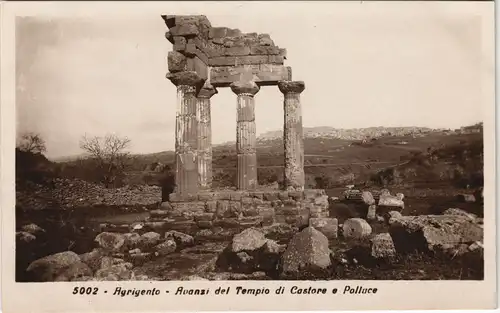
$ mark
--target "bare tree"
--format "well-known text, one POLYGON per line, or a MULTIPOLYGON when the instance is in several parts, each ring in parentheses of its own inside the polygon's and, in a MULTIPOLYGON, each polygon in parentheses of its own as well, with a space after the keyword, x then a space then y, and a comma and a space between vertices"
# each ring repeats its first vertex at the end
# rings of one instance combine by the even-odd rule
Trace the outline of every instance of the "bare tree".
POLYGON ((128 152, 125 151, 128 147, 130 143, 129 139, 125 137, 121 137, 111 134, 104 137, 87 137, 87 135, 83 136, 80 142, 80 148, 90 154, 92 158, 96 161, 97 169, 100 173, 102 182, 108 187, 115 184, 116 178, 123 173, 127 165, 130 156, 128 152))
POLYGON ((32 132, 28 132, 21 135, 17 144, 17 148, 22 151, 34 153, 41 153, 46 152, 46 144, 44 140, 41 136, 42 135, 32 132))

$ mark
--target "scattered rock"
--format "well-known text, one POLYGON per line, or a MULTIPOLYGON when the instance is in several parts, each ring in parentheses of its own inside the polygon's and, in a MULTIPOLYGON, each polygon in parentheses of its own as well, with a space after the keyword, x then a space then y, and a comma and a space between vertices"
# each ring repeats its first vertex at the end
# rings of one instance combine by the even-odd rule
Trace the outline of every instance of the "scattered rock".
POLYGON ((125 233, 123 235, 125 239, 125 244, 127 249, 132 249, 136 248, 139 243, 141 239, 141 236, 137 233, 125 233))
POLYGON ((375 220, 377 217, 376 212, 377 206, 375 205, 369 205, 367 212, 367 220, 375 220))
POLYGON ((102 269, 98 270, 95 274, 95 279, 102 281, 111 281, 126 280, 130 280, 132 276, 131 268, 134 266, 130 263, 121 263, 102 269))
POLYGON ((343 234, 344 238, 353 238, 360 239, 368 236, 372 233, 372 229, 370 225, 366 222, 366 220, 359 218, 353 218, 346 220, 343 225, 343 234))
POLYGON ((96 236, 95 240, 103 250, 114 252, 121 251, 122 247, 124 247, 125 241, 125 237, 123 234, 117 233, 106 232, 102 232, 96 236))
POLYGON ((179 248, 183 248, 193 246, 194 244, 194 238, 191 236, 174 230, 166 233, 165 234, 165 238, 168 239, 173 239, 179 248))
POLYGON ((141 251, 145 251, 152 248, 157 245, 160 241, 161 239, 161 235, 155 232, 148 232, 143 234, 142 234, 136 245, 141 251))
POLYGON ((77 280, 77 281, 83 277, 91 277, 93 273, 92 269, 86 264, 80 261, 81 262, 76 262, 70 265, 57 276, 54 280, 55 281, 73 281, 77 280))
POLYGON ((36 240, 36 236, 28 232, 22 231, 18 232, 16 232, 16 241, 19 243, 27 244, 36 240))
POLYGON ((265 236, 267 238, 275 240, 288 239, 290 239, 298 230, 298 228, 288 224, 282 223, 276 223, 271 225, 262 227, 260 230, 265 236))
POLYGON ((477 215, 470 213, 467 212, 463 210, 455 208, 449 208, 443 212, 443 215, 460 215, 466 217, 472 221, 474 221, 477 219, 477 215))
POLYGON ((96 248, 91 251, 80 255, 79 258, 80 256, 81 261, 88 265, 92 270, 94 272, 101 268, 101 260, 105 255, 104 251, 100 249, 96 248))
POLYGON ((467 216, 459 215, 423 215, 419 216, 406 216, 395 219, 390 226, 390 233, 398 253, 403 253, 415 251, 432 251, 441 246, 451 245, 454 246, 461 244, 469 244, 483 240, 483 229, 476 223, 470 220, 467 216))
POLYGON ((231 251, 236 253, 242 251, 251 251, 256 250, 262 247, 268 240, 261 231, 253 228, 248 228, 233 237, 232 244, 232 249, 231 251))
POLYGON ((403 217, 403 216, 400 212, 396 211, 390 211, 384 214, 384 216, 385 222, 390 225, 393 221, 394 222, 396 218, 397 219, 403 217))
POLYGON ((57 276, 70 267, 73 263, 81 262, 79 256, 75 253, 70 251, 66 251, 44 257, 40 259, 34 261, 30 264, 26 270, 27 274, 32 277, 33 281, 40 282, 49 282, 54 281, 57 276))
POLYGON ((371 239, 371 253, 372 257, 377 258, 391 258, 395 256, 396 252, 393 241, 389 233, 382 233, 377 235, 371 239))
POLYGON ((472 203, 476 202, 476 199, 474 195, 472 194, 458 194, 457 197, 458 201, 466 203, 472 203))
POLYGON ((167 239, 167 240, 161 243, 155 247, 155 255, 160 256, 162 256, 170 254, 174 252, 176 252, 175 251, 177 247, 176 242, 172 239, 167 239))
POLYGON ((375 204, 375 200, 371 192, 367 191, 363 191, 361 195, 361 197, 364 203, 370 206, 375 204))
POLYGON ((307 227, 293 237, 288 246, 281 259, 282 267, 281 277, 285 277, 306 278, 311 276, 315 277, 324 275, 326 270, 331 264, 330 256, 331 252, 328 246, 328 238, 323 234, 312 227, 307 227))
POLYGON ((240 273, 251 273, 257 271, 264 271, 267 273, 276 273, 280 255, 285 248, 272 240, 265 237, 263 233, 256 229, 252 228, 248 228, 233 237, 232 241, 217 258, 215 265, 219 270, 239 272, 240 273))
POLYGON ((338 220, 335 218, 310 218, 309 221, 309 226, 314 228, 322 233, 329 239, 337 238, 338 236, 338 220))
POLYGON ((47 232, 44 229, 33 223, 25 225, 20 229, 24 232, 31 233, 29 234, 35 235, 39 233, 42 233, 47 232))
POLYGON ((396 196, 397 199, 403 201, 405 196, 404 195, 403 193, 397 193, 396 196))

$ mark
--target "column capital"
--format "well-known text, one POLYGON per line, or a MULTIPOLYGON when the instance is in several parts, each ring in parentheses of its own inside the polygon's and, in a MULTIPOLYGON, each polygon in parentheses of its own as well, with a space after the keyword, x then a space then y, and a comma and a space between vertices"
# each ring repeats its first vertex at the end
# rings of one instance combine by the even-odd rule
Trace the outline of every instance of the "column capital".
POLYGON ((230 86, 231 89, 235 94, 240 95, 248 95, 253 97, 260 89, 260 88, 256 83, 252 81, 247 81, 249 82, 233 82, 230 86))
POLYGON ((218 93, 217 89, 207 82, 205 82, 205 84, 203 86, 199 91, 197 97, 200 98, 210 99, 212 96, 218 93))
POLYGON ((195 71, 185 71, 181 72, 171 73, 172 72, 167 73, 166 78, 170 80, 174 85, 179 86, 190 86, 198 88, 203 84, 205 80, 200 77, 195 71))
POLYGON ((278 83, 278 87, 280 91, 284 94, 295 93, 299 94, 304 91, 305 87, 305 83, 302 81, 279 81, 278 83))

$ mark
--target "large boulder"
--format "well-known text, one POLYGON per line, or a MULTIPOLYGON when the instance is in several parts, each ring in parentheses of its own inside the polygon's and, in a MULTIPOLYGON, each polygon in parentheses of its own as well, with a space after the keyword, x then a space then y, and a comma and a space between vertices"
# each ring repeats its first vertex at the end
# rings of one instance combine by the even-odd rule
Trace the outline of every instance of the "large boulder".
POLYGON ((28 244, 33 242, 36 240, 36 236, 28 232, 22 231, 18 232, 16 232, 16 242, 19 244, 28 244))
POLYGON ((396 252, 393 241, 389 233, 382 233, 378 234, 371 239, 371 256, 378 259, 384 258, 383 259, 391 258, 396 256, 396 252))
POLYGON ((34 261, 30 264, 26 270, 32 281, 41 282, 48 282, 55 281, 55 279, 72 265, 72 264, 81 262, 80 257, 75 253, 71 251, 66 251, 44 257, 40 259, 34 261))
POLYGON ((192 246, 194 245, 194 238, 191 236, 178 231, 173 230, 165 233, 165 238, 168 239, 172 239, 174 240, 176 244, 180 249, 192 246))
POLYGON ((230 243, 218 257, 216 261, 216 268, 225 271, 230 271, 242 273, 250 273, 258 271, 263 271, 272 275, 276 274, 280 256, 284 250, 284 246, 278 244, 274 241, 265 237, 264 233, 254 228, 248 228, 240 233, 235 235, 230 243))
POLYGON ((343 224, 342 229, 343 237, 346 238, 361 239, 369 236, 372 232, 372 228, 367 222, 367 221, 361 218, 353 218, 346 220, 343 224))
POLYGON ((473 214, 457 208, 449 208, 443 212, 443 215, 458 215, 466 217, 472 221, 474 221, 477 219, 477 215, 473 214))
POLYGON ((120 233, 106 232, 102 232, 96 236, 95 240, 98 244, 100 248, 107 251, 114 252, 118 252, 123 250, 125 243, 125 237, 124 235, 120 233))
POLYGON ((309 221, 309 225, 322 233, 329 239, 337 238, 338 236, 338 220, 335 218, 310 218, 309 221))
POLYGON ((44 229, 33 223, 29 223, 31 224, 24 225, 21 229, 23 231, 29 233, 33 235, 36 235, 40 233, 44 233, 45 231, 44 229))
POLYGON ((54 280, 55 281, 79 281, 84 277, 89 277, 93 275, 93 272, 91 268, 86 264, 80 261, 81 262, 76 262, 72 264, 67 268, 60 273, 54 280))
POLYGON ((106 254, 102 249, 96 248, 91 251, 83 254, 79 256, 82 262, 89 266, 90 269, 94 272, 101 268, 101 261, 104 256, 106 256, 106 254))
POLYGON ((281 259, 281 278, 287 278, 306 279, 308 278, 323 277, 327 274, 327 270, 331 263, 330 256, 331 252, 328 245, 328 238, 323 234, 312 227, 307 227, 293 237, 281 259))
POLYGON ((477 241, 483 241, 483 228, 477 223, 466 216, 460 215, 423 215, 419 216, 405 216, 394 219, 390 226, 389 231, 393 240, 396 250, 400 253, 404 253, 416 251, 431 252, 443 246, 455 246, 461 244, 471 244, 477 241))
POLYGON ((367 191, 363 191, 361 195, 361 197, 364 203, 369 206, 372 205, 374 205, 376 201, 375 200, 371 192, 367 191))
POLYGON ((127 280, 131 280, 133 274, 131 270, 133 266, 131 263, 122 263, 114 265, 98 270, 95 274, 96 280, 103 281, 114 281, 127 280))
POLYGON ((154 248, 155 250, 155 255, 160 256, 162 256, 170 254, 174 252, 176 252, 175 251, 177 247, 176 242, 172 239, 170 238, 159 244, 154 248))
POLYGON ((137 243, 136 246, 138 248, 142 251, 145 251, 151 249, 158 244, 161 240, 161 236, 159 233, 153 232, 148 232, 143 234, 142 234, 137 243))

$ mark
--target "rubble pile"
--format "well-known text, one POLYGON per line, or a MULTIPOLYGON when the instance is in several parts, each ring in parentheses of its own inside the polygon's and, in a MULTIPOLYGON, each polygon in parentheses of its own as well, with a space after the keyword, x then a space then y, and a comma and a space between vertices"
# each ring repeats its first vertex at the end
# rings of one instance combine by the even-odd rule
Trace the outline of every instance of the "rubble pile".
POLYGON ((48 183, 42 184, 26 183, 16 189, 16 206, 25 210, 42 210, 48 208, 65 208, 82 207, 105 206, 120 206, 125 205, 129 206, 140 205, 146 206, 160 203, 162 199, 162 194, 161 187, 144 185, 140 186, 128 186, 117 188, 105 188, 103 185, 91 183, 77 179, 63 179, 57 178, 48 183))

